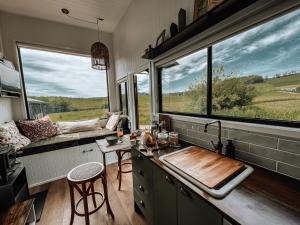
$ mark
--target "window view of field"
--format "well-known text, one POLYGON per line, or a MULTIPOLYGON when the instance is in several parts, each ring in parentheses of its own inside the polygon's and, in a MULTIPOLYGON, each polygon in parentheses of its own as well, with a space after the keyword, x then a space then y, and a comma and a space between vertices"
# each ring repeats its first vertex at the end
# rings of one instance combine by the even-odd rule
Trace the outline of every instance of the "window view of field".
POLYGON ((106 113, 108 109, 107 84, 106 79, 106 72, 92 69, 89 57, 46 51, 24 48, 20 48, 21 57, 23 69, 29 112, 31 120, 48 114, 53 122, 62 121, 71 121, 106 117, 106 113))
POLYGON ((138 100, 138 106, 137 110, 138 116, 138 121, 139 129, 149 128, 150 123, 151 125, 150 110, 150 103, 151 105, 150 96, 150 80, 148 71, 144 71, 138 74, 135 74, 136 78, 137 91, 138 97, 137 102, 138 100))
POLYGON ((300 11, 298 10, 228 39, 213 46, 213 114, 222 115, 281 120, 300 121, 300 30, 295 28, 300 26, 300 11))
MULTIPOLYGON (((237 35, 231 38, 212 46, 213 52, 212 113, 216 115, 279 120, 294 121, 300 121, 300 30, 295 28, 300 26, 300 10, 298 10, 237 35)), ((199 71, 188 73, 189 69, 195 64, 195 61, 200 62, 200 59, 193 58, 188 62, 181 63, 177 61, 178 65, 171 68, 181 67, 180 70, 176 70, 169 74, 169 82, 165 82, 163 70, 162 75, 163 110, 168 111, 191 112, 195 112, 195 107, 203 108, 203 102, 197 98, 205 93, 206 87, 206 81, 202 78, 208 75, 205 71, 199 71), (193 78, 193 82, 188 83, 193 78), (172 87, 168 89, 165 87, 172 87)), ((200 68, 205 66, 206 62, 203 61, 200 68)))
POLYGON ((124 82, 118 85, 120 85, 120 99, 121 109, 123 113, 123 114, 128 115, 127 102, 127 92, 126 88, 127 88, 126 82, 124 82))
POLYGON ((206 49, 205 49, 179 59, 172 63, 166 66, 161 69, 162 89, 162 107, 163 111, 176 112, 192 113, 201 114, 205 114, 206 112, 207 87, 206 83, 207 75, 206 77, 207 65, 207 53, 206 49))

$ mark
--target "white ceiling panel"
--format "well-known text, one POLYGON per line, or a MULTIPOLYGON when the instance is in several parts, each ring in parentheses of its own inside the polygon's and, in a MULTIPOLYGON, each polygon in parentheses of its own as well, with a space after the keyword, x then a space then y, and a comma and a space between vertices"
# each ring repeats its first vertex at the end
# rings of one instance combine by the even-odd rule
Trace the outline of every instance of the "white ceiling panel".
POLYGON ((108 32, 113 32, 115 28, 126 11, 129 5, 132 0, 0 0, 0 10, 9 12, 43 19, 63 23, 84 27, 88 28, 97 29, 96 25, 91 24, 72 19, 61 13, 61 8, 66 8, 70 10, 70 15, 76 17, 86 20, 92 21, 96 21, 97 16, 105 19, 101 24, 101 29, 108 32))

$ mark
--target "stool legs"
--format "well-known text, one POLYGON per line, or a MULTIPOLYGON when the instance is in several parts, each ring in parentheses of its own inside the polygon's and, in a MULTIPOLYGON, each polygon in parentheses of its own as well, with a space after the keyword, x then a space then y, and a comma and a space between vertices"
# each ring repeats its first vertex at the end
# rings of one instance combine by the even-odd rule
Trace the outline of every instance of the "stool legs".
POLYGON ((95 195, 94 186, 94 182, 92 181, 90 185, 91 185, 91 189, 93 202, 95 209, 97 207, 95 195))
POLYGON ((88 203, 87 199, 88 201, 87 197, 88 199, 88 194, 87 190, 86 185, 84 182, 82 185, 83 202, 84 206, 85 218, 86 225, 89 225, 90 224, 89 219, 89 218, 88 211, 89 213, 88 207, 88 203))
POLYGON ((72 225, 74 221, 75 209, 74 194, 74 190, 73 186, 69 183, 70 194, 71 204, 71 212, 70 225, 72 225))

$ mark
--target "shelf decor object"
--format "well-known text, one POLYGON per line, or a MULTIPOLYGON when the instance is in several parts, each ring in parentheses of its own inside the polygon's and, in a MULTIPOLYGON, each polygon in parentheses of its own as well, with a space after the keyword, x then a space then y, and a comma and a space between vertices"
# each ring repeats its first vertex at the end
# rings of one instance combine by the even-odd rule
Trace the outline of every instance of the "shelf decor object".
POLYGON ((142 58, 151 60, 159 56, 177 46, 203 32, 229 17, 233 15, 243 9, 258 1, 259 0, 244 0, 242 1, 238 0, 234 0, 218 1, 220 3, 216 4, 217 1, 210 1, 207 0, 208 4, 208 11, 201 15, 195 20, 191 24, 187 25, 184 29, 178 32, 175 36, 171 37, 160 44, 154 48, 150 46, 145 51, 145 53, 142 58))
POLYGON ((178 23, 179 31, 185 30, 184 29, 186 26, 186 10, 185 10, 181 8, 179 11, 178 16, 178 23))
POLYGON ((106 45, 101 42, 100 39, 100 32, 99 23, 105 20, 102 18, 96 18, 96 22, 94 22, 75 17, 70 15, 70 11, 65 8, 61 8, 61 12, 70 18, 83 22, 89 23, 98 25, 97 26, 98 36, 98 41, 92 44, 91 49, 91 58, 92 68, 98 70, 107 70, 110 68, 109 57, 109 51, 106 45))
POLYGON ((225 0, 195 0, 194 7, 194 20, 196 20, 201 16, 208 12, 218 5, 224 1, 225 0))

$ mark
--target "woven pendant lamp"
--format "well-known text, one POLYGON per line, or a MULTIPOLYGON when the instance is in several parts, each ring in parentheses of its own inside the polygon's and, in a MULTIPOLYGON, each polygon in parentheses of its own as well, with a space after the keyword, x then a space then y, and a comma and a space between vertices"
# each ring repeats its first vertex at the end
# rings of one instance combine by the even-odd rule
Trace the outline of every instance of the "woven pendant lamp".
POLYGON ((109 53, 108 49, 104 44, 100 42, 100 36, 99 21, 103 21, 103 19, 99 18, 97 18, 98 37, 98 42, 96 42, 92 45, 91 50, 91 57, 92 67, 93 69, 102 70, 107 70, 110 68, 109 57, 109 53))

